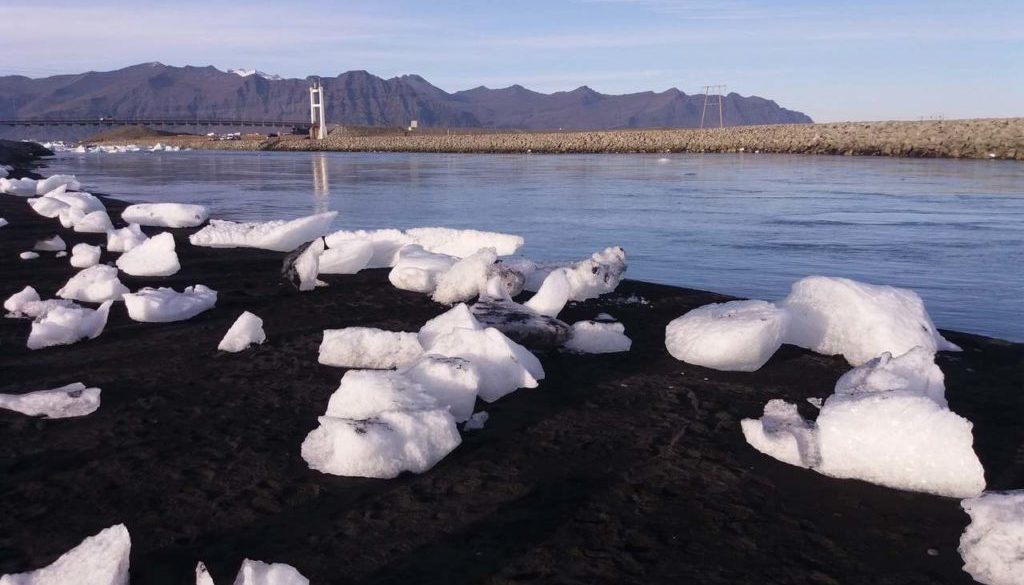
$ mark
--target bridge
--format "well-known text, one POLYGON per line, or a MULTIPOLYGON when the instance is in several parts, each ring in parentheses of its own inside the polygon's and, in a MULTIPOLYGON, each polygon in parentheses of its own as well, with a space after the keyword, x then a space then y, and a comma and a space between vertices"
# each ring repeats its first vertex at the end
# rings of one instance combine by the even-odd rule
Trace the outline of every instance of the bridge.
POLYGON ((173 126, 196 127, 232 127, 287 128, 293 131, 306 133, 312 124, 308 121, 298 120, 268 120, 234 119, 123 119, 100 117, 102 118, 8 120, 0 119, 0 127, 23 127, 36 126, 41 127, 64 126, 173 126))

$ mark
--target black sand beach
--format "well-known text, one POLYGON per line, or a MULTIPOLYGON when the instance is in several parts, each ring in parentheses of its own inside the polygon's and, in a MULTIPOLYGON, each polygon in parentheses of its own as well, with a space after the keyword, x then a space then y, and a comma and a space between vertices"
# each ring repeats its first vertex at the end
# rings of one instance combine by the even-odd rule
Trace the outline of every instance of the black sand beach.
MULTIPOLYGON (((331 286, 300 294, 278 278, 284 253, 196 248, 188 244, 188 230, 174 230, 183 269, 167 278, 120 277, 128 287, 208 285, 218 291, 217 307, 185 323, 135 324, 116 303, 105 332, 95 340, 35 351, 25 348, 30 321, 0 318, 0 392, 26 392, 80 381, 103 389, 99 411, 76 419, 40 420, 0 410, 0 574, 39 568, 104 527, 124 522, 132 535, 131 583, 192 584, 194 564, 202 559, 220 583, 230 582, 243 557, 292 564, 315 583, 833 583, 911 584, 972 583, 955 548, 968 519, 955 499, 903 492, 852 480, 836 480, 774 461, 746 445, 738 424, 776 397, 799 403, 806 416, 815 416, 805 397, 826 397, 848 364, 786 345, 757 373, 723 373, 675 361, 664 349, 665 323, 694 307, 727 298, 713 293, 628 281, 610 296, 569 306, 561 317, 570 322, 608 312, 621 320, 635 343, 629 353, 587 357, 552 351, 541 356, 548 379, 483 408, 492 416, 483 431, 463 433, 463 444, 429 472, 388 481, 335 477, 309 470, 298 451, 344 371, 316 363, 323 329, 357 325, 412 331, 445 309, 425 296, 392 288, 383 269, 323 279, 331 286), (220 354, 215 346, 243 309, 263 317, 269 341, 239 354, 220 354)), ((974 422, 975 448, 986 470, 989 490, 1024 488, 1024 345, 953 332, 943 333, 965 351, 939 354, 951 409, 974 422)), ((68 244, 105 241, 104 236, 76 234, 34 214, 22 198, 0 195, 0 215, 11 223, 0 229, 0 298, 31 284, 47 299, 74 273, 66 258, 18 259, 37 240, 59 232, 68 244)), ((117 219, 123 203, 107 199, 111 217, 117 219)))

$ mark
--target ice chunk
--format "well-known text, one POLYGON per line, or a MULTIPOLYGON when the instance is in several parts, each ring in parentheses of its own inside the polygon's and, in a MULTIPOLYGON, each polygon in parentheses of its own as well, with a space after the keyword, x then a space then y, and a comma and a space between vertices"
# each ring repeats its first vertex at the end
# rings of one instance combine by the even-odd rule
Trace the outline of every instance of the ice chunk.
POLYGON ((366 370, 348 370, 342 378, 339 387, 330 397, 325 416, 358 420, 366 420, 386 411, 434 410, 441 406, 433 397, 426 393, 421 385, 407 377, 394 371, 366 370))
POLYGON ((66 249, 66 243, 59 235, 55 235, 45 240, 40 240, 36 242, 33 248, 34 251, 62 251, 66 249))
POLYGON ((934 354, 920 347, 916 347, 904 354, 895 358, 888 352, 857 367, 844 374, 836 383, 836 393, 850 395, 877 392, 899 392, 925 396, 943 407, 947 406, 944 391, 944 376, 941 370, 934 362, 934 354))
POLYGON ((525 306, 509 300, 492 300, 482 298, 470 308, 475 318, 486 327, 494 327, 514 341, 527 347, 544 349, 562 346, 570 338, 571 328, 568 324, 553 317, 537 313, 525 306))
POLYGON ((55 308, 60 307, 72 307, 77 306, 72 301, 63 299, 42 301, 34 288, 30 286, 26 287, 6 300, 3 306, 10 313, 6 316, 17 318, 22 317, 39 318, 55 308))
POLYGON ((9 224, 9 222, 4 218, 0 217, 0 227, 3 227, 9 224))
POLYGON ((74 175, 55 175, 38 181, 35 186, 36 190, 36 194, 42 195, 52 191, 60 187, 73 191, 77 191, 81 188, 81 184, 74 175))
POLYGON ((745 419, 741 421, 741 428, 746 441, 757 450, 783 462, 800 467, 809 468, 819 465, 818 441, 813 424, 805 420, 798 412, 796 405, 775 398, 766 404, 762 419, 745 419))
POLYGON ((0 585, 129 585, 129 561, 131 542, 127 528, 122 524, 117 524, 85 539, 77 546, 61 556, 51 565, 31 572, 3 575, 0 579, 0 585))
POLYGON ((265 342, 266 336, 263 327, 263 320, 249 311, 244 311, 236 320, 219 343, 218 350, 230 352, 240 352, 254 344, 261 344, 265 342))
POLYGON ((851 365, 859 365, 885 352, 897 355, 905 353, 917 345, 928 351, 959 349, 939 334, 927 313, 920 297, 911 290, 863 283, 844 278, 810 276, 794 283, 790 293, 779 305, 791 313, 791 321, 784 342, 800 346, 825 355, 843 355, 851 365))
POLYGON ((426 322, 418 333, 418 339, 422 347, 426 350, 430 350, 435 340, 442 335, 449 333, 455 329, 462 329, 481 330, 485 327, 475 318, 466 304, 460 303, 438 316, 426 322))
POLYGON ((622 323, 587 320, 574 323, 571 330, 570 337, 564 346, 569 350, 577 352, 594 354, 624 352, 629 351, 632 343, 630 338, 624 334, 625 328, 622 323))
POLYGON ((288 564, 280 563, 268 563, 245 559, 232 585, 309 585, 309 580, 302 575, 298 570, 288 564))
POLYGON ((546 277, 534 296, 524 303, 525 306, 538 313, 552 317, 556 317, 564 307, 572 293, 572 289, 568 277, 568 269, 561 268, 551 271, 546 277))
POLYGON ((436 302, 444 304, 453 304, 470 300, 478 296, 487 289, 487 285, 490 275, 490 269, 497 259, 497 254, 493 248, 485 248, 456 262, 449 270, 439 277, 432 297, 436 302))
POLYGON ((89 193, 82 192, 74 193, 66 192, 65 187, 59 187, 44 194, 43 198, 51 198, 61 202, 67 205, 68 209, 79 212, 79 217, 97 211, 105 211, 105 207, 100 199, 89 193))
POLYGON ((47 218, 57 218, 62 210, 64 210, 69 206, 65 203, 55 198, 49 197, 28 198, 27 202, 37 214, 47 218))
POLYGON ((31 416, 43 416, 51 419, 83 416, 93 413, 100 405, 100 388, 87 388, 83 383, 74 383, 62 387, 31 392, 24 394, 0 394, 0 408, 8 409, 31 416))
POLYGON ((85 269, 79 272, 74 276, 56 293, 61 298, 76 300, 84 302, 101 302, 109 300, 121 300, 124 294, 128 293, 129 289, 120 282, 117 269, 113 267, 104 265, 97 265, 85 269))
POLYGON ((107 232, 107 250, 110 252, 126 252, 131 250, 144 242, 148 237, 141 229, 138 224, 129 224, 127 227, 107 232))
POLYGON ((614 291, 623 278, 627 268, 625 250, 620 247, 609 247, 602 251, 596 252, 588 259, 575 263, 568 271, 566 275, 569 281, 571 289, 569 300, 576 301, 581 301, 596 297, 614 291))
POLYGON ((323 238, 318 238, 304 245, 300 246, 288 254, 284 260, 282 272, 284 278, 290 282, 300 291, 307 291, 314 290, 318 284, 317 276, 319 272, 319 260, 325 248, 323 238))
POLYGON ((190 236, 190 242, 197 246, 221 248, 248 247, 284 252, 289 252, 301 245, 324 235, 337 215, 336 210, 304 217, 289 221, 252 222, 240 223, 223 220, 210 220, 209 224, 190 236))
POLYGON ((437 355, 427 354, 399 370, 400 374, 421 386, 426 393, 434 398, 440 406, 448 406, 455 422, 462 422, 468 419, 473 411, 480 383, 480 377, 476 367, 470 361, 456 357, 445 357, 437 355))
POLYGON ((410 229, 405 232, 415 243, 430 252, 462 258, 472 255, 482 248, 494 248, 498 256, 506 256, 514 254, 524 245, 524 239, 516 235, 467 229, 455 229, 440 227, 423 227, 410 229))
POLYGON ((451 414, 445 409, 402 411, 386 411, 364 421, 326 416, 318 418, 320 426, 308 435, 302 444, 301 455, 312 469, 335 475, 380 478, 394 478, 403 471, 423 473, 432 467, 460 444, 461 440, 451 414))
POLYGON ((133 293, 125 294, 123 298, 130 319, 141 322, 169 322, 186 320, 214 307, 217 297, 217 292, 201 284, 187 287, 180 293, 168 287, 153 288, 147 287, 133 293))
POLYGON ((706 305, 693 310, 670 322, 666 328, 666 348, 674 358, 688 363, 725 371, 755 371, 768 361, 781 344, 787 327, 788 317, 787 312, 766 301, 749 300, 706 305))
POLYGON ((396 288, 423 293, 432 293, 437 286, 438 278, 449 270, 455 264, 456 260, 453 256, 428 252, 421 245, 411 244, 403 247, 398 251, 396 264, 389 274, 389 280, 396 288))
POLYGON ((31 260, 39 258, 39 253, 32 251, 26 251, 19 254, 19 258, 23 260, 31 260))
POLYGON ((181 267, 175 249, 175 243, 173 235, 169 232, 164 232, 144 241, 119 257, 116 261, 116 266, 128 274, 135 276, 169 276, 178 272, 181 267))
POLYGON ((860 479, 890 487, 962 498, 977 496, 985 488, 984 471, 973 449, 972 423, 925 397, 897 392, 870 392, 861 394, 836 394, 827 399, 816 422, 821 456, 820 472, 835 477, 860 479))
POLYGON ((466 422, 463 427, 463 431, 469 431, 482 430, 489 418, 488 412, 484 411, 480 411, 471 415, 471 416, 466 422))
POLYGON ((204 563, 199 561, 195 569, 196 585, 215 585, 213 579, 204 563))
POLYGON ((106 210, 100 210, 91 212, 80 218, 75 219, 73 223, 73 230, 77 233, 105 233, 114 229, 106 210))
POLYGON ((87 268, 98 264, 101 254, 101 247, 95 246, 84 243, 78 243, 72 249, 72 254, 70 260, 71 267, 80 268, 87 268))
POLYGON ((1020 585, 1024 580, 1024 490, 985 493, 979 497, 962 500, 961 505, 971 520, 961 537, 958 550, 964 562, 964 568, 976 581, 989 585, 1020 585))
POLYGON ((389 369, 407 364, 419 357, 423 350, 415 333, 385 331, 380 329, 361 327, 351 327, 343 329, 325 330, 319 350, 319 363, 331 366, 351 368, 389 369))
POLYGON ((147 226, 173 228, 180 228, 197 227, 207 220, 209 216, 208 210, 205 206, 193 204, 169 203, 151 203, 129 205, 120 215, 125 222, 147 226))
POLYGON ((498 330, 493 328, 488 328, 483 330, 455 329, 435 339, 430 349, 431 353, 449 357, 459 357, 470 361, 477 368, 480 378, 479 397, 488 402, 493 402, 521 387, 533 388, 538 386, 538 381, 544 378, 544 371, 538 359, 525 348, 513 342, 498 330))
POLYGON ((413 243, 411 238, 401 231, 396 229, 381 229, 377 230, 337 231, 325 237, 328 248, 348 248, 352 246, 357 246, 363 250, 368 243, 372 248, 372 254, 364 268, 378 268, 393 267, 397 259, 398 249, 408 244, 413 243))
POLYGON ((319 262, 319 274, 355 274, 367 267, 374 254, 374 243, 367 239, 352 239, 340 242, 337 247, 333 247, 326 250, 321 254, 319 262))
POLYGON ((92 339, 100 335, 105 327, 112 302, 108 300, 95 310, 75 306, 65 307, 61 306, 53 307, 32 323, 30 333, 26 344, 28 348, 34 350, 57 345, 69 345, 86 338, 92 339))
POLYGON ((37 181, 29 178, 14 179, 0 178, 0 192, 21 197, 31 197, 36 195, 36 189, 37 181))

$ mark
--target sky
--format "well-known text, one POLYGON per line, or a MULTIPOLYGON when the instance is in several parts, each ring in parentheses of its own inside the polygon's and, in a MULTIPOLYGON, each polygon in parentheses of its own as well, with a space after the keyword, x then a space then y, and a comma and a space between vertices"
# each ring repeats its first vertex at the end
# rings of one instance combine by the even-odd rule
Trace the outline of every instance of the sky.
POLYGON ((605 94, 675 88, 695 94, 706 84, 724 84, 738 94, 763 96, 822 121, 1023 116, 1024 112, 1024 1, 957 1, 666 0, 352 1, 296 0, 289 2, 186 0, 155 3, 121 0, 4 0, 0 7, 0 75, 42 76, 114 69, 155 60, 170 65, 213 65, 222 69, 253 68, 287 77, 328 76, 359 69, 384 77, 415 73, 447 91, 518 84, 543 92, 571 90, 584 84, 605 94))

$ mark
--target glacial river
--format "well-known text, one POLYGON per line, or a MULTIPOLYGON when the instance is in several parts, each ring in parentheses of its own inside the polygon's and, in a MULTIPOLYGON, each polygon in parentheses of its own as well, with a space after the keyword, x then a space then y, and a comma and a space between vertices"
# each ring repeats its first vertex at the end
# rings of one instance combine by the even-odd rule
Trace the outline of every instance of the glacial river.
POLYGON ((474 155, 357 153, 149 152, 117 154, 60 154, 45 172, 76 173, 88 189, 129 200, 191 202, 209 205, 215 217, 239 220, 290 218, 326 210, 339 210, 337 229, 428 226, 467 227, 516 233, 527 238, 522 254, 540 260, 578 259, 609 245, 625 246, 632 278, 770 300, 785 296, 792 281, 810 274, 834 275, 917 290, 938 326, 1024 342, 1024 163, 1008 161, 923 160, 783 155, 474 155))

